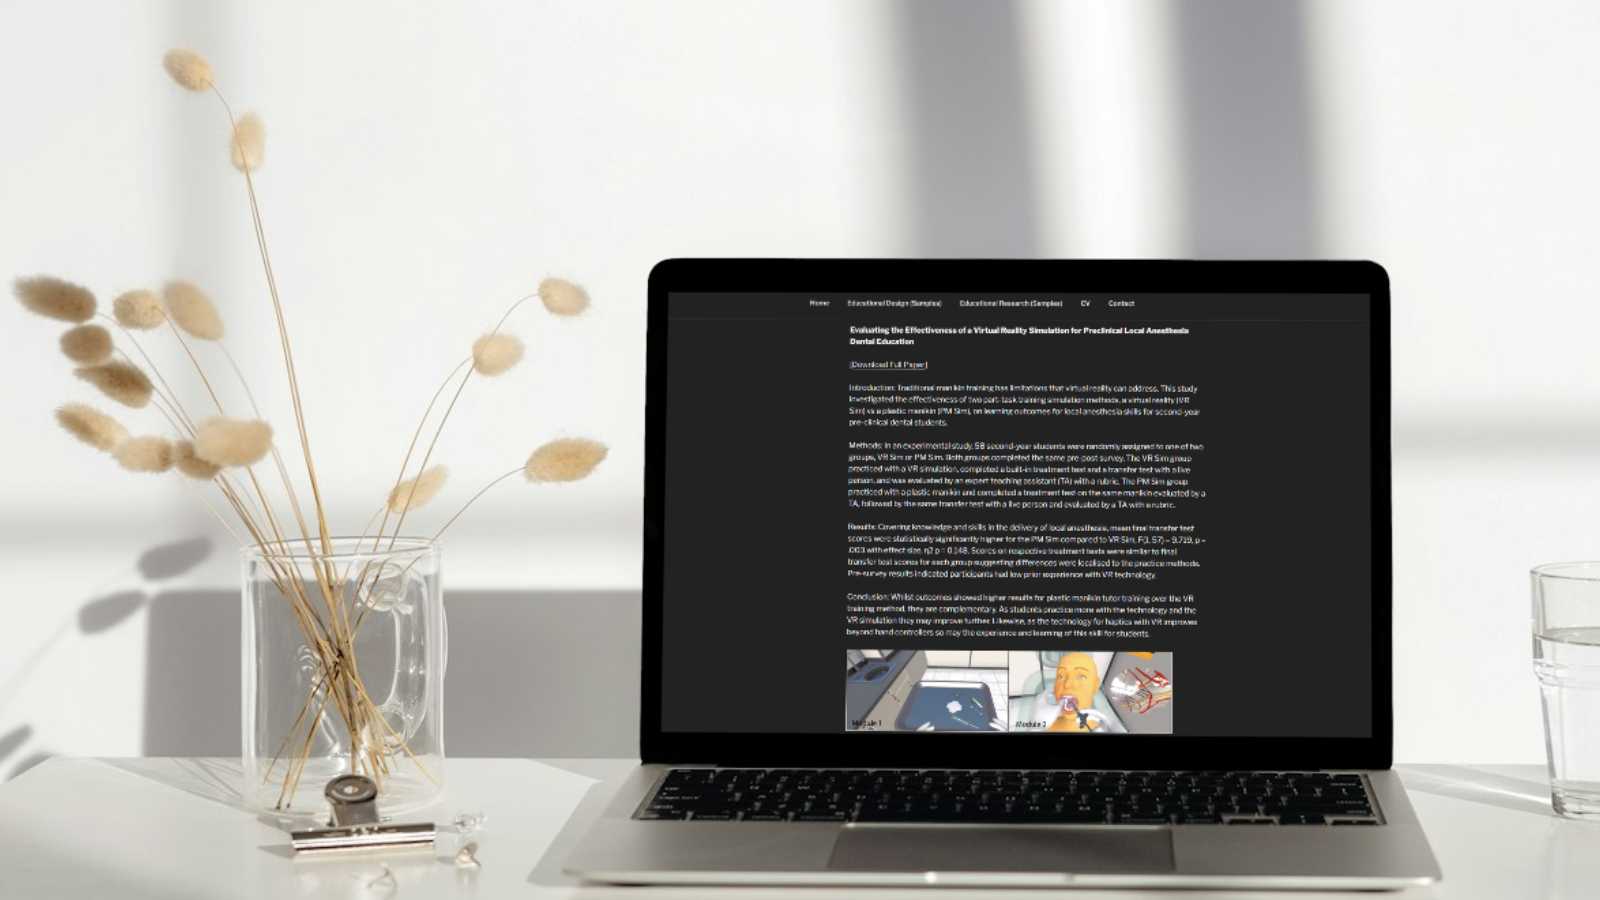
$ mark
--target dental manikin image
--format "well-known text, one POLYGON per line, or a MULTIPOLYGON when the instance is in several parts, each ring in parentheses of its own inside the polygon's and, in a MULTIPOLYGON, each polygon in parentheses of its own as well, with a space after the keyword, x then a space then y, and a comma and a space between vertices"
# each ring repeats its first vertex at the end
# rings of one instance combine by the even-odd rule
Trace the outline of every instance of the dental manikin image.
POLYGON ((900 650, 846 650, 846 731, 970 732, 981 733, 1032 732, 1078 734, 1173 734, 1173 653, 1164 651, 900 650))
POLYGON ((1173 653, 1149 651, 1062 651, 1010 651, 1008 663, 1010 691, 1010 731, 1089 734, 1173 734, 1173 653))
POLYGON ((924 650, 903 649, 897 650, 846 650, 846 731, 972 732, 1002 733, 1008 730, 1007 650, 924 650))

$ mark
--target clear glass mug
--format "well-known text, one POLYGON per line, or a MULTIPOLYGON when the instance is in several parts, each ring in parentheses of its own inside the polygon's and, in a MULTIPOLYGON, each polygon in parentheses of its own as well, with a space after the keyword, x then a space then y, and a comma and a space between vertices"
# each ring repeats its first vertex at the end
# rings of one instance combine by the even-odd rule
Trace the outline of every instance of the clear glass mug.
POLYGON ((379 812, 386 818, 422 807, 435 800, 443 788, 443 681, 447 649, 438 546, 425 539, 332 538, 326 552, 317 539, 252 546, 243 550, 242 709, 244 799, 256 809, 269 813, 319 815, 326 806, 322 791, 332 777, 355 772, 377 782, 379 812))
POLYGON ((1541 565, 1532 570, 1534 672, 1540 682, 1553 806, 1558 815, 1579 818, 1600 818, 1600 562, 1570 562, 1541 565))

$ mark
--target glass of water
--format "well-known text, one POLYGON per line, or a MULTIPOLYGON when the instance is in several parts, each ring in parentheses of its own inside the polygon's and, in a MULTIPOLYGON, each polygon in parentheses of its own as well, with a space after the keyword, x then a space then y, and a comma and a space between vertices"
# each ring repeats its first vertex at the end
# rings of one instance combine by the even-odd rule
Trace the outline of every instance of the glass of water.
POLYGON ((1534 667, 1541 689, 1553 807, 1561 816, 1600 819, 1600 561, 1546 564, 1532 569, 1534 667))

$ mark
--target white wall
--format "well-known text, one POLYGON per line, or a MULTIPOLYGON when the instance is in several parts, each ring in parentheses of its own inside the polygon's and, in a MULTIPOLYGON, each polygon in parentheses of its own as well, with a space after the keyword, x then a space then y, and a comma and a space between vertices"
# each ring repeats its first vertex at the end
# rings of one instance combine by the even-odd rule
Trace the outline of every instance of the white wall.
MULTIPOLYGON (((900 255, 978 253, 1058 256, 1269 255, 1366 256, 1385 262, 1394 278, 1398 755, 1407 760, 1536 760, 1542 748, 1528 657, 1525 569, 1543 559, 1596 556, 1585 512, 1600 485, 1593 457, 1600 430, 1587 406, 1600 387, 1585 341, 1599 316, 1584 300, 1600 131, 1584 118, 1600 68, 1590 52, 1600 26, 1589 3, 1253 3, 1208 4, 1203 16, 1168 3, 963 3, 464 3, 413 9, 390 4, 8 3, 0 11, 0 89, 9 126, 0 147, 0 273, 58 272, 110 295, 177 275, 201 281, 222 303, 234 349, 270 409, 287 409, 248 223, 215 104, 172 87, 157 64, 169 45, 205 50, 236 107, 261 111, 269 134, 261 197, 308 399, 309 425, 339 527, 356 530, 383 491, 428 394, 505 305, 549 272, 583 281, 596 299, 590 317, 558 323, 528 307, 511 324, 530 343, 530 361, 500 382, 471 385, 440 447, 457 501, 551 435, 592 434, 614 448, 595 480, 553 491, 506 483, 450 533, 446 578, 524 626, 530 654, 574 663, 616 651, 605 692, 625 682, 629 638, 606 631, 576 590, 625 608, 638 576, 644 273, 669 255, 900 255), (593 641, 592 655, 551 643, 593 641)), ((150 727, 205 716, 173 683, 233 664, 233 634, 159 611, 158 599, 185 590, 231 605, 233 557, 221 549, 173 578, 148 577, 137 563, 150 548, 202 535, 227 543, 185 484, 124 475, 70 442, 47 419, 55 403, 89 396, 54 350, 56 327, 13 311, 4 316, 0 400, 12 423, 0 472, 0 557, 14 590, 0 597, 0 778, 39 752, 126 754, 174 747, 150 727)), ((596 733, 594 752, 622 752, 627 725, 596 733)), ((183 359, 160 338, 151 349, 173 375, 183 359)), ((490 720, 465 745, 495 746, 490 720)), ((514 753, 552 747, 520 732, 514 753)))

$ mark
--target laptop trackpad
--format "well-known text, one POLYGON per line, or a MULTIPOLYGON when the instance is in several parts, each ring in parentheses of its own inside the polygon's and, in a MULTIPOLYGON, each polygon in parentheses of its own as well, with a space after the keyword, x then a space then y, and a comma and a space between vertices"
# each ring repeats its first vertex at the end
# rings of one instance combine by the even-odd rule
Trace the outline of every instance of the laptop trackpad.
POLYGON ((1174 867, 1171 833, 1166 829, 1118 828, 994 828, 955 826, 904 828, 871 826, 842 829, 827 867, 832 870, 864 872, 978 872, 1147 873, 1172 871, 1174 867))

